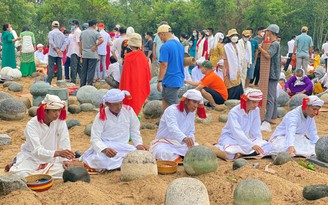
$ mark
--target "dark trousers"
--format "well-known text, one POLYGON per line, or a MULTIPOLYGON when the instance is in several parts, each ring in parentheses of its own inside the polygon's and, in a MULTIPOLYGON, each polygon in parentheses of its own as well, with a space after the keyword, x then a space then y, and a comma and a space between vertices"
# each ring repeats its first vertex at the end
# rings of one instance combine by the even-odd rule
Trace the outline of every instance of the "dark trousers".
POLYGON ((258 85, 260 77, 260 57, 258 57, 256 63, 256 65, 254 71, 254 78, 250 80, 250 84, 251 84, 255 81, 254 85, 258 85))
POLYGON ((77 73, 81 79, 81 68, 82 66, 80 60, 81 56, 80 58, 77 54, 72 54, 71 57, 70 61, 71 75, 71 82, 75 84, 76 84, 76 81, 77 73))
POLYGON ((288 53, 288 58, 286 63, 284 67, 284 71, 287 71, 290 63, 291 62, 292 54, 293 53, 288 53))
POLYGON ((93 85, 93 80, 94 78, 97 61, 97 59, 82 58, 83 62, 82 61, 82 66, 80 83, 80 87, 84 86, 85 85, 93 85))
POLYGON ((210 94, 213 98, 216 104, 224 104, 225 101, 221 95, 221 94, 214 90, 210 88, 206 87, 203 89, 210 94))
POLYGON ((58 57, 48 56, 48 74, 47 81, 50 85, 52 81, 52 79, 54 76, 54 64, 56 63, 58 69, 57 72, 57 80, 62 80, 62 58, 58 57))
POLYGON ((70 57, 67 57, 66 60, 64 67, 65 67, 65 79, 68 80, 70 79, 69 71, 70 63, 70 57))

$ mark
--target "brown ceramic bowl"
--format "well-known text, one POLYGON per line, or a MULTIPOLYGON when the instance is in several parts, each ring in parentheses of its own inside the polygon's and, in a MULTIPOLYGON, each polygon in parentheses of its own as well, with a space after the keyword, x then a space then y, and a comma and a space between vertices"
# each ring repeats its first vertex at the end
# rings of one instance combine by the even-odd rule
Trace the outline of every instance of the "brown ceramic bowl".
POLYGON ((176 162, 172 161, 157 161, 158 173, 161 174, 172 174, 176 172, 177 170, 178 164, 176 162))

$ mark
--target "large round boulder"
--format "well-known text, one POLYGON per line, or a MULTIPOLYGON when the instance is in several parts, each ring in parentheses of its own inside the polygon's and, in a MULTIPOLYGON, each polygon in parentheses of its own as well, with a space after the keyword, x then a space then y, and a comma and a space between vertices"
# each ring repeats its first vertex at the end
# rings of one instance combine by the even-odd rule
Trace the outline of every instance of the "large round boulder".
POLYGON ((23 90, 23 86, 21 84, 14 82, 15 83, 11 83, 8 88, 8 90, 15 92, 21 92, 23 90))
POLYGON ((34 96, 44 96, 48 93, 48 89, 52 86, 48 85, 50 84, 42 81, 40 81, 35 83, 29 88, 31 94, 34 96))
POLYGON ((24 103, 20 100, 19 99, 9 98, 11 99, 7 99, 0 102, 0 118, 4 120, 20 120, 24 118, 25 116, 26 111, 26 107, 24 103))
POLYGON ((209 196, 208 197, 208 192, 205 186, 200 180, 193 178, 186 177, 182 177, 174 180, 170 183, 167 189, 165 199, 165 205, 210 205, 209 196))
POLYGON ((162 100, 162 93, 157 90, 157 83, 153 83, 155 84, 150 84, 150 87, 151 91, 148 97, 148 99, 152 101, 153 100, 162 100))
POLYGON ((0 102, 7 99, 12 99, 15 98, 11 95, 5 92, 0 92, 0 102))
POLYGON ((288 105, 289 100, 290 100, 289 96, 285 91, 281 90, 277 99, 277 103, 278 107, 282 107, 288 105))
POLYGON ((108 92, 108 89, 101 89, 97 90, 97 91, 91 99, 91 103, 97 108, 101 107, 100 106, 100 104, 104 95, 108 92))
POLYGON ((84 167, 78 166, 74 166, 67 168, 63 173, 63 179, 64 183, 69 181, 72 182, 81 181, 85 182, 90 183, 90 177, 88 172, 84 167))
POLYGON ((154 157, 150 152, 142 150, 136 150, 127 154, 127 155, 124 159, 121 166, 121 175, 120 177, 122 181, 129 181, 137 179, 140 179, 149 176, 158 174, 157 165, 156 161, 154 157))
POLYGON ((78 101, 82 104, 85 103, 92 103, 92 99, 95 94, 97 91, 97 89, 93 86, 88 85, 81 87, 78 91, 76 96, 77 96, 78 101))
POLYGON ((7 76, 9 71, 13 69, 10 67, 3 67, 0 72, 1 76, 7 76))
POLYGON ((246 180, 239 182, 234 191, 233 197, 234 199, 234 205, 270 205, 272 200, 272 195, 270 190, 268 186, 263 182, 257 179, 246 179, 246 180))
POLYGON ((81 111, 86 112, 93 111, 95 107, 93 104, 89 103, 84 103, 80 105, 81 111))
POLYGON ((227 99, 224 103, 229 109, 230 110, 234 107, 240 103, 240 100, 232 99, 228 100, 227 99))
POLYGON ((297 94, 295 95, 290 99, 289 104, 290 110, 291 110, 303 104, 302 103, 302 102, 304 98, 308 97, 307 95, 303 94, 297 94))
POLYGON ((322 137, 316 142, 315 147, 315 152, 318 160, 328 163, 328 135, 322 137))
POLYGON ((14 80, 20 80, 22 76, 22 74, 20 70, 18 69, 12 69, 8 71, 7 74, 9 76, 14 80))
POLYGON ((154 100, 149 102, 144 106, 143 111, 143 112, 146 118, 159 118, 161 115, 163 111, 162 110, 162 102, 158 100, 154 100))
POLYGON ((201 146, 195 146, 190 149, 189 149, 184 158, 184 168, 187 174, 194 176, 216 171, 218 167, 218 161, 215 153, 209 148, 205 146, 199 145, 201 146))

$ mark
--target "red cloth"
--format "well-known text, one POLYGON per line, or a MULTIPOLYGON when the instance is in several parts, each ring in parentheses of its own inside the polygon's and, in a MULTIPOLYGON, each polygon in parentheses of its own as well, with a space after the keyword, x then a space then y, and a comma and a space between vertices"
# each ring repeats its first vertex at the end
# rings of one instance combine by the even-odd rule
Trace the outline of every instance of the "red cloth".
POLYGON ((138 115, 145 101, 150 93, 150 84, 151 76, 150 67, 146 56, 143 51, 139 50, 138 51, 134 51, 126 54, 124 60, 123 68, 119 88, 122 90, 126 90, 130 92, 132 100, 124 99, 123 104, 130 105, 133 109, 137 115, 138 115))

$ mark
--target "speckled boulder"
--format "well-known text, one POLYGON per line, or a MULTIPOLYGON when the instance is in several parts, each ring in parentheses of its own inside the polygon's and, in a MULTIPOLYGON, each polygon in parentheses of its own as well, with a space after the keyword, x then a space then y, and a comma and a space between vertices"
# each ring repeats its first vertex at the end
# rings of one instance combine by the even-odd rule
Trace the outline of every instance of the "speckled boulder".
POLYGON ((272 155, 274 156, 272 156, 273 158, 273 164, 276 165, 281 165, 287 163, 287 162, 292 161, 292 159, 290 155, 286 152, 280 152, 280 154, 279 152, 277 156, 272 155))
POLYGON ((148 99, 152 101, 155 100, 162 100, 162 93, 157 90, 157 83, 154 83, 150 85, 151 91, 148 97, 148 99))
POLYGON ((14 97, 8 93, 4 92, 0 92, 0 102, 7 99, 13 99, 14 97))
POLYGON ((285 108, 283 107, 278 107, 277 110, 277 114, 278 118, 281 118, 285 116, 287 112, 285 108))
POLYGON ((48 93, 48 89, 52 86, 48 85, 50 84, 42 81, 38 81, 40 82, 35 83, 29 88, 30 92, 33 96, 44 96, 48 93))
POLYGON ((0 175, 0 196, 6 195, 12 192, 12 191, 21 190, 26 190, 28 191, 29 189, 23 179, 17 176, 17 175, 11 174, 13 175, 5 176, 0 175))
POLYGON ((272 195, 270 190, 268 186, 263 182, 257 179, 246 179, 246 180, 239 182, 234 191, 233 197, 234 199, 234 205, 270 205, 272 201, 272 195))
POLYGON ((156 161, 154 157, 150 152, 142 150, 136 150, 127 154, 127 155, 124 159, 121 166, 121 172, 120 177, 122 181, 129 181, 137 179, 140 179, 149 176, 156 175, 158 174, 157 165, 156 161))
POLYGON ((285 91, 281 90, 279 94, 279 97, 277 99, 277 103, 278 107, 282 107, 288 105, 289 100, 290 100, 289 96, 285 91))
POLYGON ((320 138, 316 143, 315 148, 315 152, 318 160, 328 163, 328 136, 324 136, 320 138))
POLYGON ((308 96, 304 94, 297 94, 295 95, 290 99, 289 104, 290 110, 291 110, 301 105, 302 105, 303 98, 305 98, 308 96))
POLYGON ((20 120, 24 118, 25 116, 26 111, 26 107, 24 103, 20 100, 16 99, 7 99, 0 102, 0 118, 4 120, 20 120))
POLYGON ((97 91, 97 89, 93 86, 88 85, 81 87, 78 91, 76 96, 77 96, 78 101, 82 104, 85 103, 92 103, 92 99, 95 94, 97 91))
POLYGON ((158 100, 154 100, 149 102, 144 106, 143 111, 143 112, 146 118, 159 118, 161 116, 162 112, 162 102, 158 100))
POLYGON ((101 107, 100 106, 100 104, 104 95, 108 92, 108 89, 101 89, 97 90, 93 97, 92 96, 91 103, 97 108, 101 107))
POLYGON ((328 197, 328 186, 326 185, 310 185, 312 186, 308 186, 304 187, 303 192, 303 197, 308 200, 316 200, 324 197, 328 197))
POLYGON ((23 90, 23 86, 21 84, 14 82, 10 84, 8 88, 8 90, 15 92, 21 92, 23 90))
POLYGON ((66 122, 68 130, 69 129, 75 126, 80 126, 81 125, 79 121, 75 119, 70 119, 72 120, 67 120, 66 122))
POLYGON ((232 99, 230 100, 226 100, 224 103, 229 109, 230 110, 234 107, 240 103, 240 100, 232 99))
POLYGON ((91 136, 91 131, 93 123, 86 125, 85 129, 84 130, 84 134, 88 136, 91 136))
POLYGON ((33 117, 36 116, 36 112, 38 108, 37 106, 34 106, 30 108, 29 107, 28 112, 29 116, 33 117))
POLYGON ((14 80, 20 80, 22 76, 22 74, 20 70, 18 69, 12 69, 8 71, 7 74, 9 76, 14 80))
POLYGON ((84 103, 80 105, 81 111, 86 112, 93 111, 95 107, 93 104, 89 103, 84 103))
POLYGON ((208 197, 208 192, 205 185, 199 180, 194 178, 184 177, 180 178, 178 178, 172 181, 169 185, 166 192, 165 201, 165 205, 210 205, 209 196, 208 197))
POLYGON ((88 172, 84 167, 78 166, 74 166, 67 168, 63 173, 63 179, 64 183, 69 181, 72 182, 81 181, 85 182, 90 183, 90 177, 88 172))
POLYGON ((221 114, 219 117, 219 122, 221 122, 226 123, 228 119, 228 115, 226 114, 221 114))
POLYGON ((8 87, 13 83, 15 82, 13 81, 7 81, 3 83, 3 87, 8 87))
POLYGON ((73 114, 77 114, 81 112, 81 108, 80 105, 78 105, 72 104, 74 105, 69 105, 68 107, 68 111, 73 114))
POLYGON ((239 169, 240 168, 248 164, 249 164, 248 161, 242 158, 238 158, 240 159, 236 159, 233 163, 233 167, 232 165, 233 169, 234 170, 239 169))

